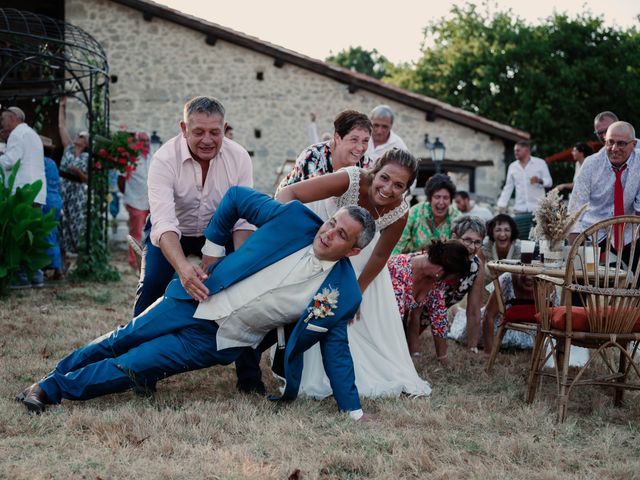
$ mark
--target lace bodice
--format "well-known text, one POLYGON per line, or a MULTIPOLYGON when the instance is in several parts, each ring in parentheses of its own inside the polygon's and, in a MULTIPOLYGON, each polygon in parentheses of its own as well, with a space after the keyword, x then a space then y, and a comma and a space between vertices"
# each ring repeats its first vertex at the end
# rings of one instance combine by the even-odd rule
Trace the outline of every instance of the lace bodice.
MULTIPOLYGON (((360 188, 361 169, 355 166, 350 167, 346 167, 345 170, 348 174, 350 180, 348 189, 342 196, 333 198, 336 205, 336 210, 344 206, 351 205, 358 205, 360 188)), ((375 221, 377 231, 381 231, 395 222, 399 219, 409 210, 409 206, 404 198, 400 205, 394 209, 386 213, 377 219, 375 221)))

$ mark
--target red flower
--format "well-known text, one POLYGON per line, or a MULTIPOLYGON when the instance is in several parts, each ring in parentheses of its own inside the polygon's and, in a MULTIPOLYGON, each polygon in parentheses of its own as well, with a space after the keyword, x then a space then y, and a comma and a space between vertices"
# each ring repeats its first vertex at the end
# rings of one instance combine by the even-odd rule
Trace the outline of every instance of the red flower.
POLYGON ((95 168, 100 169, 101 169, 101 163, 99 162, 95 162, 95 168))
POLYGON ((127 162, 125 158, 119 158, 118 161, 119 163, 124 165, 124 164, 128 163, 127 162))
POLYGON ((99 155, 99 156, 103 157, 107 156, 108 152, 103 148, 101 149, 100 149, 98 153, 99 155))
POLYGON ((116 150, 118 153, 122 153, 125 152, 125 148, 123 147, 117 147, 116 150))

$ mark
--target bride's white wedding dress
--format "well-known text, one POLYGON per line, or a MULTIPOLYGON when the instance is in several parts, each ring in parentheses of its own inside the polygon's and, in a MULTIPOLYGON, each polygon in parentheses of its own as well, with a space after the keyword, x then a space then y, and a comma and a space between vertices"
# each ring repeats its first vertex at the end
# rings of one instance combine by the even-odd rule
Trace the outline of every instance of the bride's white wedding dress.
MULTIPOLYGON (((386 265, 364 292, 360 312, 360 320, 353 323, 348 327, 349 344, 355 370, 356 384, 360 395, 365 397, 396 396, 404 392, 413 395, 429 395, 431 391, 430 385, 418 376, 409 353, 403 327, 389 273, 386 265)), ((325 398, 333 393, 323 367, 320 349, 317 344, 304 353, 304 366, 301 383, 300 393, 319 398, 325 398)), ((325 221, 341 206, 358 203, 359 194, 360 170, 356 167, 347 167, 351 182, 348 191, 340 197, 306 204, 325 221)), ((376 220, 376 234, 370 244, 357 255, 350 258, 357 277, 362 272, 380 236, 380 231, 402 217, 409 207, 404 203, 376 220)))

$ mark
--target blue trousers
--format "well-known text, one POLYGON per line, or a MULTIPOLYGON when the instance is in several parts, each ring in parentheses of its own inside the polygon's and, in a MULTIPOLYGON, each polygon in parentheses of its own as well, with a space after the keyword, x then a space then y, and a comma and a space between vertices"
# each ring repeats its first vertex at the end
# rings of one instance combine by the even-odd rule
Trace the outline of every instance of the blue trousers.
MULTIPOLYGON (((174 276, 175 272, 172 266, 166 259, 160 248, 153 245, 150 240, 151 221, 148 216, 143 232, 142 270, 137 289, 133 313, 134 317, 139 315, 158 299, 162 297, 168 284, 174 276)), ((205 237, 190 237, 182 236, 180 242, 185 256, 193 255, 202 256, 201 250, 205 241, 205 237)))
MULTIPOLYGON (((138 316, 159 298, 163 296, 167 286, 175 274, 173 267, 166 259, 160 248, 153 245, 150 240, 151 220, 148 216, 143 232, 143 247, 141 275, 138 285, 133 313, 134 317, 138 316)), ((236 362, 236 370, 239 384, 251 385, 261 382, 260 357, 260 352, 247 348, 238 358, 236 362)), ((205 241, 205 237, 190 237, 182 236, 180 242, 185 256, 194 255, 201 256, 201 250, 205 241)), ((232 245, 228 245, 227 252, 233 251, 232 245)))
POLYGON ((52 371, 39 383, 50 403, 58 403, 63 399, 84 400, 137 387, 144 387, 169 376, 218 364, 226 365, 234 361, 244 351, 242 347, 217 350, 215 335, 219 327, 215 322, 193 318, 198 302, 163 298, 143 314, 109 333, 79 348, 60 361, 52 371))

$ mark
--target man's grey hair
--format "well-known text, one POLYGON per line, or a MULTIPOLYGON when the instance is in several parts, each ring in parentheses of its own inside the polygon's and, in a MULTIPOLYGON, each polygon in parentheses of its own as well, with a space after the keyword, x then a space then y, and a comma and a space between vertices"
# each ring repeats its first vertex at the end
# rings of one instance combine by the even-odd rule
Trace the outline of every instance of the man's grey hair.
POLYGON ((184 107, 183 120, 186 124, 190 116, 196 113, 203 113, 208 116, 219 115, 224 119, 225 113, 224 107, 220 101, 212 97, 198 96, 188 101, 184 107))
POLYGON ((482 238, 484 238, 486 234, 486 222, 480 218, 476 216, 464 216, 460 217, 453 222, 452 229, 452 233, 455 234, 458 239, 462 237, 466 232, 470 230, 478 234, 482 238))
POLYGON ((370 119, 379 118, 386 118, 390 119, 392 126, 394 121, 394 113, 390 106, 386 105, 378 105, 371 111, 370 115, 370 119))
POLYGON ((619 120, 618 116, 614 113, 610 111, 602 111, 595 116, 594 121, 594 125, 599 122, 603 120, 608 118, 614 122, 616 122, 619 120))
POLYGON ((630 140, 635 140, 636 137, 635 132, 633 125, 627 122, 623 121, 617 121, 608 126, 607 133, 615 131, 625 131, 628 133, 630 140))
POLYGON ((20 123, 21 122, 25 122, 26 118, 24 111, 20 108, 16 106, 12 106, 7 108, 7 111, 11 113, 16 116, 20 123))
POLYGON ((374 237, 376 229, 374 220, 370 213, 365 209, 356 205, 348 205, 341 208, 340 210, 345 210, 352 218, 360 223, 362 227, 362 231, 358 236, 354 246, 361 249, 366 247, 374 237))

